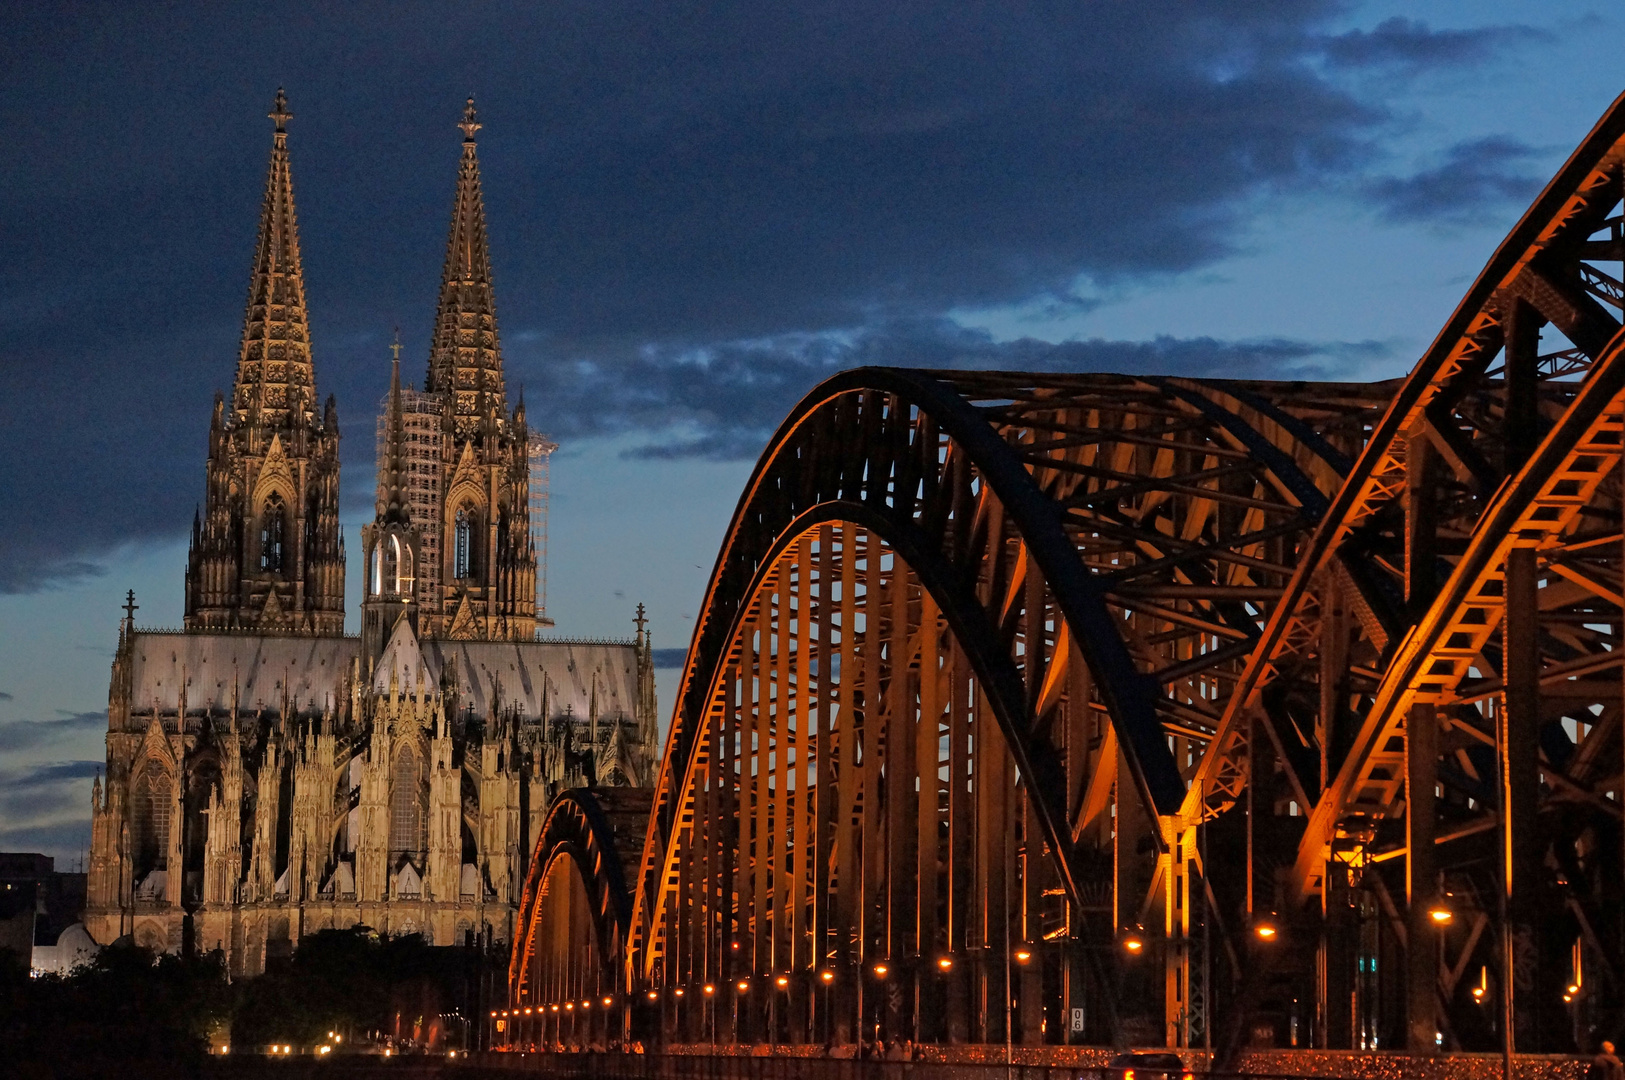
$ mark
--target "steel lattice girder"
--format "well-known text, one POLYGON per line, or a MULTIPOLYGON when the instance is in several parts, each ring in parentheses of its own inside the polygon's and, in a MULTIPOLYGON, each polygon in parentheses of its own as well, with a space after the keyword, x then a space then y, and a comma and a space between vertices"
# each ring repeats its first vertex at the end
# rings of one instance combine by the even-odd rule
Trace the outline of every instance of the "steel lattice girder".
MULTIPOLYGON (((1309 820, 1300 845, 1285 856, 1299 897, 1323 890, 1329 864, 1360 872, 1407 851, 1384 825, 1405 818, 1405 783, 1436 775, 1444 790, 1439 827, 1407 825, 1417 842, 1443 844, 1493 828, 1502 802, 1514 818, 1551 804, 1617 820, 1620 804, 1597 793, 1619 777, 1605 749, 1620 742, 1622 593, 1619 475, 1625 412, 1625 342, 1617 315, 1625 288, 1596 262, 1624 259, 1625 98, 1615 104, 1508 237, 1409 378, 1389 385, 1251 383, 1146 377, 859 369, 821 384, 781 425, 742 496, 715 568, 688 656, 640 864, 625 964, 634 980, 654 972, 653 930, 665 920, 680 832, 693 824, 697 782, 705 783, 707 726, 768 592, 799 572, 805 538, 822 525, 863 529, 904 562, 967 662, 1001 731, 1070 905, 1084 909, 1078 842, 1102 785, 1069 775, 1055 725, 1058 706, 1080 692, 1108 718, 1134 793, 1161 820, 1147 824, 1157 844, 1192 857, 1181 836, 1232 806, 1248 785, 1256 720, 1309 820), (1440 724, 1437 758, 1407 773, 1408 725, 1431 715, 1440 724), (1555 716, 1574 726, 1572 754, 1557 746, 1537 765, 1533 736, 1555 716), (1479 747, 1500 755, 1501 793, 1489 781, 1479 747), (1541 352, 1542 327, 1558 347, 1541 352)), ((1595 872, 1556 849, 1570 884, 1595 872)))

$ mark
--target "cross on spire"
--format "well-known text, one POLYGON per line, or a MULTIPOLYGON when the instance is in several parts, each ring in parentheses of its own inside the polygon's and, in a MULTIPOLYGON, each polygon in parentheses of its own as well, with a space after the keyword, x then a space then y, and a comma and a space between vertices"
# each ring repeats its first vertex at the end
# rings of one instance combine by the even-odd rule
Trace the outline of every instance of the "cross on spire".
POLYGON ((127 601, 123 608, 126 614, 126 621, 133 626, 133 622, 134 612, 140 608, 134 601, 133 589, 127 592, 127 601))
POLYGON ((275 122, 275 132, 284 134, 286 130, 286 121, 293 118, 293 114, 287 109, 287 100, 283 88, 279 87, 275 97, 273 109, 267 116, 275 122))
POLYGON ((473 99, 471 95, 467 100, 462 122, 458 125, 465 134, 465 142, 473 143, 475 132, 483 126, 477 122, 477 115, 473 99))

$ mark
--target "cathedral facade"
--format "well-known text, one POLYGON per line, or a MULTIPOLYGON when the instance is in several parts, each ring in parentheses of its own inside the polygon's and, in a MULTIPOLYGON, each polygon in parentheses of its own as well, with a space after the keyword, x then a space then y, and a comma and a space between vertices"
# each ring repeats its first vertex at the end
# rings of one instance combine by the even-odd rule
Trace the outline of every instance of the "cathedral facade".
POLYGON ((529 515, 531 451, 541 437, 527 428, 523 402, 510 410, 504 385, 475 140, 479 126, 469 101, 441 291, 423 390, 401 386, 398 346, 380 426, 375 517, 363 532, 362 634, 344 636, 345 546, 339 526, 338 418, 332 397, 318 409, 287 144, 287 102, 278 92, 270 167, 233 394, 217 397, 209 432, 204 506, 194 520, 181 631, 138 628, 133 597, 120 628, 110 687, 106 780, 95 782, 86 926, 98 943, 127 936, 154 950, 221 949, 233 973, 253 974, 317 929, 364 926, 385 934, 421 933, 432 945, 509 940, 530 853, 551 797, 565 787, 650 784, 658 756, 651 644, 639 608, 636 637, 626 642, 537 641, 537 555, 529 515))

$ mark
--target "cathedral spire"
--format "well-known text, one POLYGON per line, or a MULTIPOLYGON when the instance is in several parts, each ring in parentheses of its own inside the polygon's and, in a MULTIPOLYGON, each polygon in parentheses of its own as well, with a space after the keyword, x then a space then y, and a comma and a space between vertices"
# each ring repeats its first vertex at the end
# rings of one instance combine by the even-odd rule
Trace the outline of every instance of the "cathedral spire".
POLYGON ((387 405, 387 428, 383 458, 379 463, 378 489, 376 510, 380 524, 400 523, 409 524, 407 498, 404 490, 406 474, 404 463, 405 445, 404 421, 400 375, 400 344, 397 330, 395 342, 391 347, 393 353, 391 385, 387 405))
POLYGON ((284 92, 279 88, 269 117, 274 122, 273 145, 258 234, 232 406, 242 420, 256 413, 262 422, 285 427, 292 411, 301 413, 314 407, 316 399, 308 333, 308 322, 285 124, 292 118, 284 92))
POLYGON ((499 411, 507 412, 494 305, 494 296, 475 136, 480 127, 472 98, 468 99, 460 125, 464 135, 440 296, 431 347, 430 365, 425 390, 448 398, 448 418, 454 418, 458 435, 466 437, 479 429, 481 394, 491 395, 499 411))

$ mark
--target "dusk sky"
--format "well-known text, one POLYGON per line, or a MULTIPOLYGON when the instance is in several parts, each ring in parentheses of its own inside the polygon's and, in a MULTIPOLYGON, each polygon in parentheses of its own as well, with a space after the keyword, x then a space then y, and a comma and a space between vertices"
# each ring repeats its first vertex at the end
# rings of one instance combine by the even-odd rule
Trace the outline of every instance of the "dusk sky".
MULTIPOLYGON (((186 534, 202 491, 211 399, 233 376, 272 129, 265 115, 280 85, 295 115, 288 128, 319 391, 336 394, 342 431, 345 526, 353 557, 373 508, 373 427, 398 326, 405 377, 422 384, 462 133, 454 125, 473 94, 508 387, 523 389, 531 423, 555 439, 548 602, 559 636, 629 636, 634 605, 646 603, 663 663, 680 662, 723 531, 754 460, 784 412, 824 376, 862 364, 1298 378, 1385 378, 1406 372, 1530 199, 1625 86, 1625 15, 1608 3, 1238 3, 866 4, 377 4, 331 16, 328 5, 9 5, 0 23, 0 493, 0 847, 76 859, 88 843, 90 779, 103 764, 108 670, 125 590, 135 590, 142 626, 181 625, 186 534)), ((350 567, 349 627, 358 626, 360 573, 350 567)), ((664 708, 678 674, 659 672, 664 708)))

